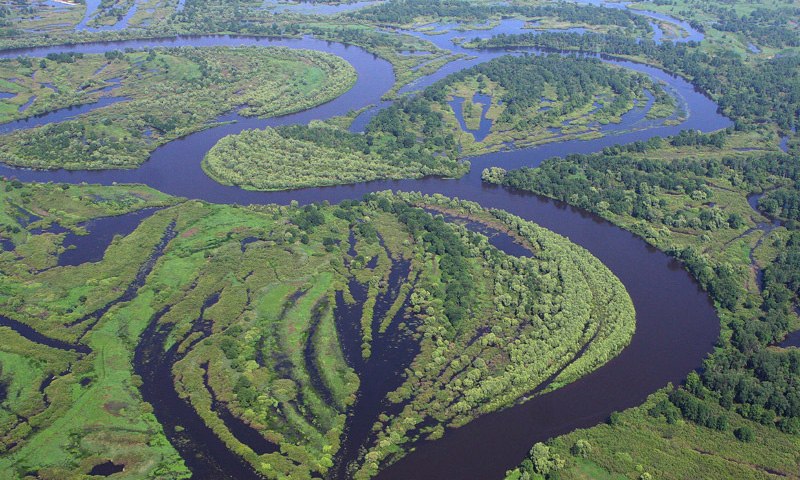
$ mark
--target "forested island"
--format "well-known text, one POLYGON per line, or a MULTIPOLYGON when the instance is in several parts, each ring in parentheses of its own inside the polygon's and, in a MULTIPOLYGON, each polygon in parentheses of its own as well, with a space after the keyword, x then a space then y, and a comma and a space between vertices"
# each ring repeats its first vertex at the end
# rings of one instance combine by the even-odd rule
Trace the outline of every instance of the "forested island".
POLYGON ((363 2, 219 0, 104 0, 4 5, 0 12, 0 471, 9 478, 234 479, 503 478, 510 480, 698 478, 760 479, 797 476, 800 439, 799 196, 796 127, 799 121, 798 6, 780 1, 663 0, 592 4, 530 0, 388 0, 363 2))

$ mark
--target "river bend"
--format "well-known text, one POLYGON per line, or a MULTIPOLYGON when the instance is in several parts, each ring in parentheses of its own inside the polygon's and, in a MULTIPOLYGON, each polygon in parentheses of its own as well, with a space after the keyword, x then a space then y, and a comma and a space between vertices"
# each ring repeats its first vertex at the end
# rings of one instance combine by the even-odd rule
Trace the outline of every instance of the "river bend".
MULTIPOLYGON (((480 170, 493 165, 505 168, 534 167, 547 157, 599 151, 606 146, 674 134, 686 127, 710 132, 732 124, 718 113, 716 104, 683 79, 649 66, 621 60, 603 59, 610 63, 642 72, 665 83, 689 117, 680 126, 654 126, 643 121, 643 115, 633 112, 603 138, 587 141, 571 140, 523 150, 514 150, 471 158, 472 172, 457 180, 427 178, 416 180, 382 181, 280 192, 254 192, 217 184, 204 174, 199 165, 206 152, 221 138, 245 129, 301 123, 338 115, 373 104, 381 105, 380 96, 391 88, 394 80, 390 64, 359 48, 312 39, 278 39, 224 36, 186 36, 164 39, 95 43, 0 52, 0 57, 41 56, 60 51, 96 53, 128 47, 240 45, 278 45, 319 50, 341 56, 355 67, 360 77, 354 88, 337 99, 303 112, 272 119, 247 119, 228 116, 238 122, 195 133, 155 149, 149 161, 133 170, 83 171, 32 171, 0 166, 0 174, 26 181, 80 183, 141 183, 170 194, 220 203, 306 203, 360 198, 365 193, 389 189, 435 193, 475 201, 487 207, 501 208, 565 236, 589 250, 614 272, 627 287, 637 311, 637 329, 630 346, 607 364, 571 384, 501 412, 482 416, 464 427, 447 432, 441 440, 420 444, 416 450, 381 473, 378 479, 439 478, 481 479, 498 478, 522 460, 533 443, 602 421, 612 412, 640 404, 646 396, 669 382, 680 382, 690 370, 697 368, 714 344, 720 324, 708 297, 679 263, 648 245, 642 239, 582 210, 532 194, 481 183, 480 170)), ((507 53, 499 50, 468 51, 477 58, 449 63, 442 70, 406 88, 417 90, 450 73, 507 53)), ((495 29, 477 32, 482 38, 517 27, 507 20, 495 29)), ((425 37, 438 43, 446 41, 448 36, 425 37)), ((253 473, 242 472, 235 478, 246 478, 253 473)), ((355 124, 362 127, 367 121, 360 117, 355 124)), ((206 478, 201 471, 195 471, 195 478, 206 478)))

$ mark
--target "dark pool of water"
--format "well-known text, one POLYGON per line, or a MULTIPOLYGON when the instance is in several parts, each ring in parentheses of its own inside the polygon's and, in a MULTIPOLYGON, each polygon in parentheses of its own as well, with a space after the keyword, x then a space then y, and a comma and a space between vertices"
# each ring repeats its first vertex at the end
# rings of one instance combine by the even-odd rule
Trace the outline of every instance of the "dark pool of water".
POLYGON ((255 479, 260 478, 249 464, 242 458, 230 451, 222 440, 218 438, 189 403, 180 398, 173 383, 172 367, 177 359, 177 343, 165 352, 164 344, 169 332, 168 328, 161 329, 157 322, 159 314, 141 336, 135 351, 133 364, 135 373, 143 378, 143 384, 140 389, 143 399, 153 405, 155 416, 164 429, 167 438, 180 454, 188 468, 193 471, 193 478, 223 480, 255 479))
POLYGON ((471 100, 473 103, 478 103, 482 104, 480 118, 479 129, 473 130, 467 128, 463 113, 463 104, 464 98, 455 96, 453 101, 448 102, 455 113, 455 116, 460 125, 462 130, 466 132, 472 133, 476 142, 480 142, 489 134, 493 121, 486 118, 486 113, 491 105, 492 97, 476 92, 471 100))
POLYGON ((71 232, 66 235, 63 246, 68 248, 59 257, 58 262, 59 266, 70 265, 74 266, 89 262, 96 262, 102 260, 104 253, 116 235, 127 235, 135 230, 143 220, 153 214, 157 209, 145 209, 119 216, 94 219, 79 226, 87 230, 88 235, 77 235, 71 232))
POLYGON ((798 331, 791 332, 787 335, 783 342, 780 343, 780 347, 785 348, 789 347, 793 347, 800 348, 800 330, 796 330, 798 331))
POLYGON ((116 464, 111 461, 108 461, 103 463, 96 465, 91 469, 88 475, 93 476, 102 476, 106 477, 123 471, 125 466, 122 464, 116 464))
POLYGON ((0 315, 0 326, 9 327, 21 336, 32 342, 41 344, 52 348, 64 350, 69 350, 84 354, 89 353, 90 349, 86 345, 80 344, 75 344, 52 338, 40 333, 27 325, 4 316, 0 315))
POLYGON ((512 237, 506 233, 491 227, 484 223, 448 214, 444 214, 434 211, 429 212, 434 215, 442 215, 445 221, 459 224, 471 231, 485 235, 491 245, 509 255, 520 257, 532 257, 532 253, 526 248, 519 243, 512 237))
POLYGON ((387 292, 379 293, 376 299, 372 325, 373 337, 371 347, 372 354, 367 360, 361 357, 361 313, 367 294, 367 288, 353 280, 349 282, 350 291, 356 301, 352 306, 344 302, 341 293, 337 292, 335 315, 336 326, 348 364, 354 368, 360 379, 360 385, 356 403, 350 409, 345 428, 346 434, 335 459, 335 465, 329 477, 333 479, 344 480, 350 478, 349 466, 358 456, 360 448, 375 438, 371 428, 381 413, 397 414, 396 408, 384 401, 386 394, 400 386, 403 380, 404 371, 418 352, 418 346, 399 327, 399 318, 404 317, 408 299, 384 333, 379 332, 380 323, 397 297, 399 289, 409 272, 410 261, 394 258, 389 276, 387 292))

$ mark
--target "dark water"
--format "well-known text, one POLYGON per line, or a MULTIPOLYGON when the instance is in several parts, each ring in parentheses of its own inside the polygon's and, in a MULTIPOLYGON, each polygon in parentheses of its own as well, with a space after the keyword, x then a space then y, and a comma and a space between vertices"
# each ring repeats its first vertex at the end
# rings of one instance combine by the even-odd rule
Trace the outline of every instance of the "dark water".
POLYGON ((58 265, 62 266, 67 265, 75 266, 88 262, 96 262, 102 260, 104 253, 116 235, 126 235, 134 231, 143 220, 153 214, 157 209, 144 209, 129 214, 95 219, 80 225, 87 230, 88 235, 77 235, 71 232, 66 235, 63 245, 68 249, 59 256, 58 265), (71 246, 76 248, 68 248, 71 246))
MULTIPOLYGON (((689 127, 709 131, 730 125, 730 121, 718 114, 716 105, 685 81, 654 68, 616 60, 608 62, 644 72, 669 84, 690 114, 688 121, 678 127, 660 127, 643 131, 631 130, 598 140, 561 142, 531 149, 492 154, 472 159, 472 172, 458 180, 427 179, 377 182, 283 192, 253 192, 219 185, 204 176, 199 163, 206 151, 222 136, 258 126, 303 123, 379 103, 380 95, 392 85, 391 66, 358 48, 313 40, 278 40, 223 36, 79 45, 74 50, 88 53, 128 47, 139 48, 157 45, 206 45, 271 44, 322 50, 344 57, 360 72, 357 85, 341 97, 317 108, 276 119, 243 121, 194 134, 156 149, 149 161, 136 170, 87 172, 17 170, 2 166, 0 173, 26 181, 87 182, 104 184, 138 182, 172 194, 222 203, 286 203, 295 199, 302 204, 326 200, 335 203, 378 190, 397 189, 439 193, 503 209, 566 236, 589 250, 613 271, 627 287, 637 311, 637 331, 630 346, 602 368, 565 387, 499 413, 487 415, 462 428, 448 432, 439 440, 419 445, 416 451, 387 469, 379 478, 450 478, 473 479, 500 478, 506 470, 517 465, 534 442, 600 422, 612 412, 640 404, 644 397, 670 381, 678 382, 709 353, 719 330, 719 321, 708 298, 678 263, 644 243, 641 239, 583 211, 532 194, 483 184, 480 179, 481 169, 494 165, 510 168, 534 166, 550 156, 599 151, 606 146, 670 134, 689 127)), ((171 352, 162 353, 163 333, 149 328, 136 352, 136 371, 144 377, 143 397, 154 405, 157 417, 198 478, 216 478, 204 469, 213 464, 235 478, 253 478, 254 472, 223 447, 192 410, 175 395, 169 368, 171 352), (176 433, 174 427, 179 424, 187 429, 176 433)), ((376 360, 374 372, 375 382, 396 376, 395 364, 376 360)), ((349 431, 364 431, 374 419, 354 415, 349 431)), ((39 56, 64 47, 23 50, 5 54, 39 56)), ((361 343, 359 336, 340 328, 346 355, 351 342, 361 343)), ((479 62, 500 55, 502 51, 479 52, 479 62)), ((351 450, 341 463, 356 458, 351 450)), ((462 69, 470 62, 444 67, 462 69)), ((394 337, 390 328, 386 340, 394 337)))
POLYGON ((372 355, 367 359, 363 359, 361 353, 361 327, 360 323, 362 308, 367 296, 367 287, 359 284, 353 279, 348 286, 356 302, 353 306, 344 302, 341 292, 337 292, 336 300, 335 321, 347 362, 354 368, 361 382, 356 403, 350 409, 345 427, 345 433, 340 450, 335 458, 335 465, 328 477, 339 480, 350 479, 348 467, 358 458, 359 448, 374 440, 372 428, 380 413, 397 414, 402 405, 392 405, 384 401, 385 395, 402 384, 404 371, 411 363, 419 350, 417 343, 407 338, 399 328, 400 319, 405 315, 408 298, 384 334, 379 333, 379 325, 396 298, 400 286, 408 275, 410 264, 408 260, 394 259, 389 275, 387 291, 377 295, 372 322, 373 337, 371 346, 372 355))
POLYGON ((110 461, 108 461, 101 464, 95 465, 90 471, 87 475, 94 476, 102 476, 106 477, 123 471, 125 466, 121 464, 116 464, 110 461))
MULTIPOLYGON (((107 98, 100 98, 97 102, 56 110, 45 114, 29 117, 0 125, 0 135, 12 132, 13 131, 27 129, 51 123, 60 122, 78 115, 119 102, 129 100, 125 97, 107 98)), ((29 103, 30 104, 35 98, 34 96, 29 103)), ((25 111, 20 108, 20 112, 25 111)))
MULTIPOLYGON (((377 477, 382 479, 421 478, 449 478, 472 479, 502 478, 504 472, 521 461, 533 443, 579 428, 592 426, 604 420, 611 412, 640 404, 646 396, 670 381, 679 382, 688 372, 697 367, 710 349, 719 331, 718 319, 709 300, 678 262, 647 245, 638 238, 598 218, 563 204, 505 188, 485 189, 479 198, 484 206, 501 208, 569 237, 572 241, 585 247, 613 271, 627 287, 637 312, 637 330, 629 347, 603 367, 571 384, 508 410, 482 417, 465 426, 447 433, 442 439, 425 444, 377 477)), ((459 198, 479 200, 460 190, 459 198)))
POLYGON ((74 344, 49 337, 40 333, 26 324, 17 321, 4 316, 0 315, 0 327, 6 327, 10 328, 23 337, 32 342, 44 345, 57 349, 75 351, 82 354, 88 354, 90 351, 89 347, 83 344, 74 344))
POLYGON ((780 219, 771 216, 760 210, 758 204, 760 200, 766 192, 756 194, 751 194, 746 197, 749 205, 754 212, 755 213, 768 219, 770 222, 756 222, 756 228, 766 233, 784 224, 780 219))
POLYGON ((180 454, 188 468, 194 473, 193 478, 220 479, 231 480, 260 478, 246 461, 229 450, 223 441, 218 438, 193 408, 184 400, 179 397, 173 382, 172 367, 177 359, 177 343, 165 352, 163 347, 170 330, 158 328, 159 314, 141 336, 136 348, 133 362, 134 372, 142 377, 144 383, 140 389, 143 399, 153 406, 155 416, 164 429, 167 438, 180 454))
POLYGON ((200 366, 204 371, 203 375, 204 385, 211 397, 212 404, 211 409, 223 422, 227 430, 239 441, 250 448, 258 455, 279 452, 281 447, 270 442, 261 435, 258 430, 252 427, 239 417, 232 414, 227 406, 218 401, 214 392, 209 384, 208 371, 208 363, 200 366))
POLYGON ((441 215, 446 222, 455 223, 463 226, 471 231, 482 234, 488 238, 489 244, 509 255, 520 257, 532 257, 532 252, 520 244, 511 236, 506 233, 491 227, 479 221, 474 221, 466 218, 443 213, 433 210, 426 210, 434 216, 441 215))
POLYGON ((798 331, 791 332, 787 335, 783 342, 780 343, 780 347, 785 348, 789 347, 793 347, 800 348, 800 330, 796 330, 798 331))
POLYGON ((488 135, 493 122, 486 118, 486 113, 491 105, 492 97, 482 94, 476 93, 471 100, 474 103, 482 103, 482 110, 480 114, 480 121, 478 130, 471 130, 467 128, 463 113, 463 104, 464 98, 460 97, 454 97, 454 100, 449 102, 449 104, 453 110, 456 118, 460 125, 463 131, 472 133, 476 142, 480 142, 488 135))

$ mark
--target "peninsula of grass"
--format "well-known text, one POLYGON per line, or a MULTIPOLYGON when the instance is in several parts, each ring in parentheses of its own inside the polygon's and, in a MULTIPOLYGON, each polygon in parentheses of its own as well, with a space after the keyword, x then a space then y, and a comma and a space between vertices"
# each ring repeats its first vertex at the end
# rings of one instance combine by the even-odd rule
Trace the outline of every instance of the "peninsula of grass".
POLYGON ((279 47, 182 47, 129 52, 113 51, 104 55, 58 54, 39 60, 24 58, 0 62, 0 78, 6 79, 0 88, 16 95, 1 102, 6 121, 38 115, 69 107, 111 100, 111 105, 96 108, 73 119, 27 129, 21 128, 0 137, 0 161, 9 165, 39 168, 95 169, 132 168, 144 162, 155 148, 177 138, 210 127, 217 118, 238 108, 242 116, 277 116, 304 110, 336 98, 354 85, 357 76, 354 68, 341 58, 320 52, 279 47))

